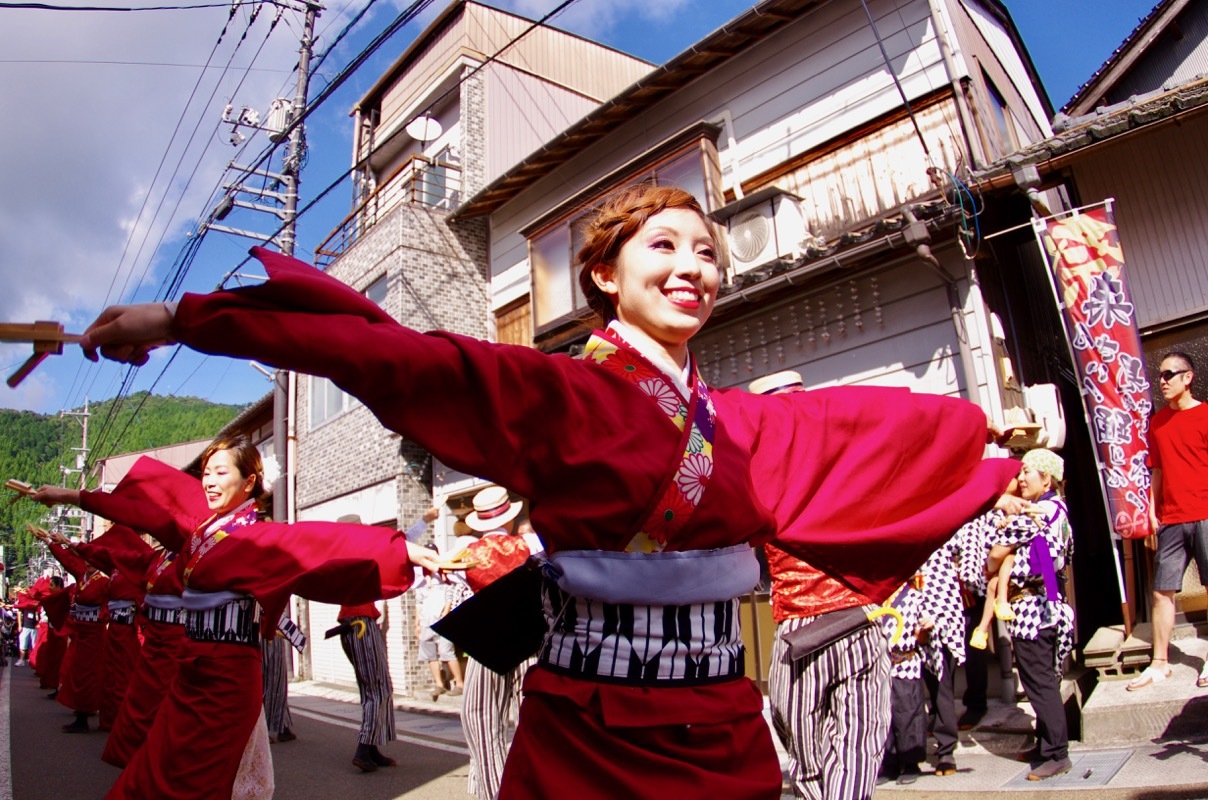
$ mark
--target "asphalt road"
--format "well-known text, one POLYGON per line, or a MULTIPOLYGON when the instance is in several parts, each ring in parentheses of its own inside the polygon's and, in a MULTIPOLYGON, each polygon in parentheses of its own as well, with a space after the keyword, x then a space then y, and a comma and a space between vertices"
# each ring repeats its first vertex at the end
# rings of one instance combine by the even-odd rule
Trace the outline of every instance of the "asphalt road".
MULTIPOLYGON (((392 742, 381 749, 399 761, 399 766, 363 775, 351 762, 357 732, 338 720, 324 721, 317 714, 294 715, 296 741, 272 745, 276 784, 275 797, 284 800, 334 799, 339 800, 461 800, 466 797, 467 757, 412 742, 392 742)), ((59 726, 72 720, 72 713, 56 702, 47 700, 31 670, 26 667, 0 668, 0 699, 8 697, 10 755, 11 772, 14 800, 85 800, 102 797, 120 772, 100 760, 105 734, 62 734, 59 726)))

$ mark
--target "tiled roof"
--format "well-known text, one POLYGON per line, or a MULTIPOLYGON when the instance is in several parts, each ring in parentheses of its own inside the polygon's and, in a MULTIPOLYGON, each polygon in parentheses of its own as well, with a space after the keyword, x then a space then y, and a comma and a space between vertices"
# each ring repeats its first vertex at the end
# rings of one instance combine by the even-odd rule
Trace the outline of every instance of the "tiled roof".
POLYGON ((1054 121, 1055 135, 1014 153, 974 174, 973 180, 984 188, 1008 176, 1019 166, 1036 165, 1044 172, 1063 167, 1080 152, 1101 142, 1127 134, 1178 116, 1208 109, 1208 79, 1202 79, 1171 91, 1161 92, 1101 109, 1075 119, 1060 114, 1054 121))

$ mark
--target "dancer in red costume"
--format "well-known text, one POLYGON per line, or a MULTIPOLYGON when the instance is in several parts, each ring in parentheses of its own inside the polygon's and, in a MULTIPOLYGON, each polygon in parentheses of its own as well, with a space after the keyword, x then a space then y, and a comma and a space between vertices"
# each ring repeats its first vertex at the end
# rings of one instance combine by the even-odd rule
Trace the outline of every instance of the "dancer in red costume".
POLYGON ((85 733, 89 731, 88 716, 100 710, 105 670, 105 642, 108 612, 106 606, 110 579, 66 546, 50 540, 45 531, 37 531, 40 538, 47 542, 50 552, 77 581, 69 614, 69 643, 63 662, 57 701, 75 712, 75 721, 62 727, 64 733, 85 733))
POLYGON ((550 629, 537 666, 528 672, 519 722, 499 797, 780 797, 781 774, 757 687, 744 677, 737 601, 759 578, 752 547, 777 535, 779 547, 837 574, 867 596, 888 596, 965 520, 992 503, 1016 471, 1010 461, 983 460, 987 415, 969 402, 890 389, 835 389, 771 397, 708 390, 686 346, 711 313, 719 282, 713 230, 694 198, 678 189, 640 187, 609 198, 586 230, 581 284, 611 325, 591 338, 582 360, 485 343, 450 334, 412 332, 351 288, 293 259, 256 248, 271 277, 266 285, 185 298, 176 307, 159 304, 110 308, 86 331, 85 353, 144 364, 152 347, 176 340, 201 351, 244 357, 329 378, 365 403, 385 425, 420 444, 456 470, 488 478, 531 500, 532 520, 551 554, 545 604, 550 629), (602 619, 634 620, 622 630, 590 625, 602 619))
POLYGON ((75 549, 83 558, 110 577, 107 604, 109 618, 106 640, 105 667, 98 726, 101 731, 111 731, 124 700, 134 667, 140 658, 141 642, 136 620, 137 612, 144 593, 137 578, 132 578, 116 567, 108 547, 99 543, 116 530, 119 537, 138 538, 132 530, 112 525, 107 532, 92 543, 81 543, 75 549))
POLYGON ((40 600, 47 620, 39 623, 39 638, 30 660, 39 678, 39 688, 52 690, 51 698, 56 698, 60 680, 62 663, 68 646, 68 635, 66 629, 70 605, 70 589, 64 586, 62 578, 57 575, 40 577, 31 588, 31 595, 40 600))
POLYGON ((141 640, 135 622, 137 610, 144 593, 139 584, 116 567, 108 547, 110 537, 137 538, 133 531, 121 526, 111 526, 105 533, 90 543, 73 544, 61 534, 50 534, 50 542, 69 550, 109 577, 106 595, 106 605, 108 624, 105 636, 98 729, 102 731, 111 731, 122 706, 134 667, 140 658, 141 640))

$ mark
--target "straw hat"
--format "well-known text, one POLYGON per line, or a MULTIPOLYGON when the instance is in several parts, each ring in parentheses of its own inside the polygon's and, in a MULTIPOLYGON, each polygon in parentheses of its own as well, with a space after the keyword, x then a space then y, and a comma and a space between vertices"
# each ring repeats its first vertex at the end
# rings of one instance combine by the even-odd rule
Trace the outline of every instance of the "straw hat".
POLYGON ((479 532, 488 532, 501 527, 508 522, 516 518, 522 507, 523 501, 511 502, 507 490, 499 486, 490 486, 479 491, 473 499, 473 510, 465 519, 466 524, 472 529, 479 532))
POLYGON ((795 387, 803 389, 803 377, 796 371, 788 370, 760 377, 749 383, 748 390, 755 394, 772 394, 778 391, 795 387))
POLYGON ((363 524, 359 514, 351 513, 353 514, 346 514, 339 517, 336 521, 337 523, 352 524, 363 524))

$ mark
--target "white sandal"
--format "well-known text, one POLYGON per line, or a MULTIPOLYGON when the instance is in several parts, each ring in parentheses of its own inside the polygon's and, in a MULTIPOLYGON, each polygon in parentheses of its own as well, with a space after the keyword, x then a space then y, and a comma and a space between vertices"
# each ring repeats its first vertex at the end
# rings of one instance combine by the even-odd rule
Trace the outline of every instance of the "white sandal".
POLYGON ((1172 675, 1168 667, 1166 671, 1159 670, 1151 664, 1144 669, 1138 676, 1127 684, 1126 690, 1131 691, 1135 691, 1165 680, 1172 675))
POLYGON ((1208 688, 1208 661, 1207 659, 1197 679, 1196 687, 1203 688, 1208 688))

